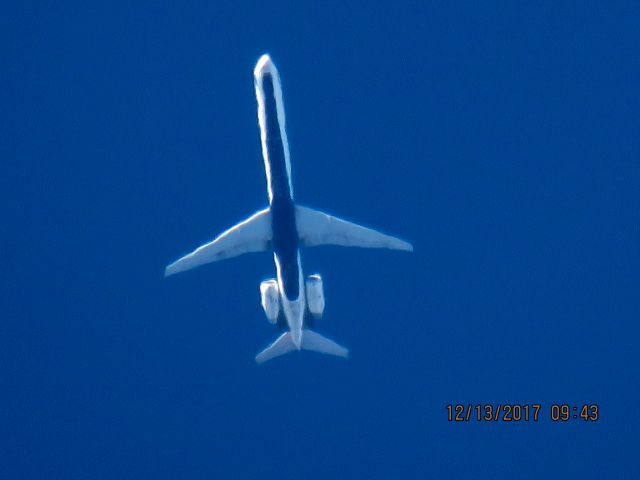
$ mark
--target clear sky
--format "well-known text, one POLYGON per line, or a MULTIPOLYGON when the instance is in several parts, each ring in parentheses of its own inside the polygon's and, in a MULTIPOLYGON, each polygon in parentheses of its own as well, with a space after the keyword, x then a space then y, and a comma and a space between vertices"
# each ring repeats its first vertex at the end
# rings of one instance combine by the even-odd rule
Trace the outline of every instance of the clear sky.
POLYGON ((0 479, 211 479, 638 478, 638 341, 640 313, 640 123, 638 2, 231 2, 98 2, 15 2, 0 9, 0 312, 0 479), (415 253, 325 247, 302 252, 305 271, 324 275, 327 308, 316 330, 350 348, 348 361, 302 351, 256 366, 253 356, 278 335, 260 308, 259 282, 275 274, 270 254, 253 254, 163 279, 164 266, 267 204, 251 71, 261 53, 270 52, 282 76, 296 201, 411 240, 415 253), (447 404, 541 404, 538 421, 447 421, 447 404), (552 404, 599 405, 598 421, 551 421, 552 404))

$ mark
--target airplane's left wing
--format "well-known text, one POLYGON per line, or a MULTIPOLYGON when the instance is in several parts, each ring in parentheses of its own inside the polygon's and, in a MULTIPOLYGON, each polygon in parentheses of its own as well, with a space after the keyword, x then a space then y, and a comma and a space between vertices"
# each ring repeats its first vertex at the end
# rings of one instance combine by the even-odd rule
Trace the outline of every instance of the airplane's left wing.
POLYGON ((165 270, 165 277, 177 273, 197 267, 204 264, 240 255, 245 253, 269 250, 272 237, 272 231, 269 207, 256 213, 247 219, 229 229, 210 242, 201 246, 191 253, 170 264, 165 270))
POLYGON ((332 245, 372 248, 383 248, 409 251, 413 251, 412 245, 400 239, 377 231, 327 214, 310 208, 296 205, 296 223, 299 237, 303 246, 332 245))

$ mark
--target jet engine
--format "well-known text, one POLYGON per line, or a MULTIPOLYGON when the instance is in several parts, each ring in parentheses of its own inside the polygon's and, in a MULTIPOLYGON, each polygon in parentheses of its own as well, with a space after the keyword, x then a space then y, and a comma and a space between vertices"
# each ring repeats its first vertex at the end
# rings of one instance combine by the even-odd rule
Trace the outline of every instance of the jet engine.
POLYGON ((280 303, 277 280, 273 279, 261 281, 260 287, 261 299, 261 304, 269 322, 273 324, 277 323, 280 310, 280 303))
POLYGON ((322 316, 325 306, 325 302, 323 290, 323 285, 321 276, 318 274, 308 275, 305 283, 306 289, 307 304, 310 312, 316 319, 322 316))

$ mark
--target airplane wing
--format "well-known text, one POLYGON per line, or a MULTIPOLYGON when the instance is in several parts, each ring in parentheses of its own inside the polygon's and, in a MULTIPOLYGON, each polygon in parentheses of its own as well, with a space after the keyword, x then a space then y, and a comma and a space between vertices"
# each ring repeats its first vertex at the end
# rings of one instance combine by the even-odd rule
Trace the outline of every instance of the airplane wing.
POLYGON ((412 245, 402 240, 356 224, 329 215, 307 207, 296 206, 296 221, 299 238, 304 246, 330 245, 349 246, 369 248, 384 248, 409 251, 413 251, 412 245))
POLYGON ((233 257, 246 253, 264 251, 269 249, 272 236, 271 222, 269 208, 267 208, 258 212, 224 232, 212 241, 201 246, 191 253, 168 265, 165 270, 165 277, 212 262, 233 257))

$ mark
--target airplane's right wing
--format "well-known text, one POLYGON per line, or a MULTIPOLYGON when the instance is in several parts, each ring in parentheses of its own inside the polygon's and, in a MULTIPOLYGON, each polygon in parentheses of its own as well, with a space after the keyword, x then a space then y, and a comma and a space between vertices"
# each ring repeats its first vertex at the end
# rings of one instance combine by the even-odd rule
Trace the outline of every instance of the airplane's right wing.
POLYGON ((256 213, 247 219, 224 232, 211 242, 201 246, 191 253, 170 264, 165 270, 165 277, 177 273, 208 263, 240 255, 245 253, 269 250, 272 237, 272 231, 269 207, 256 213))
POLYGON ((369 248, 384 248, 409 251, 413 251, 412 245, 402 240, 356 224, 337 218, 316 210, 298 205, 296 209, 296 221, 299 238, 304 246, 330 245, 349 246, 369 248))

